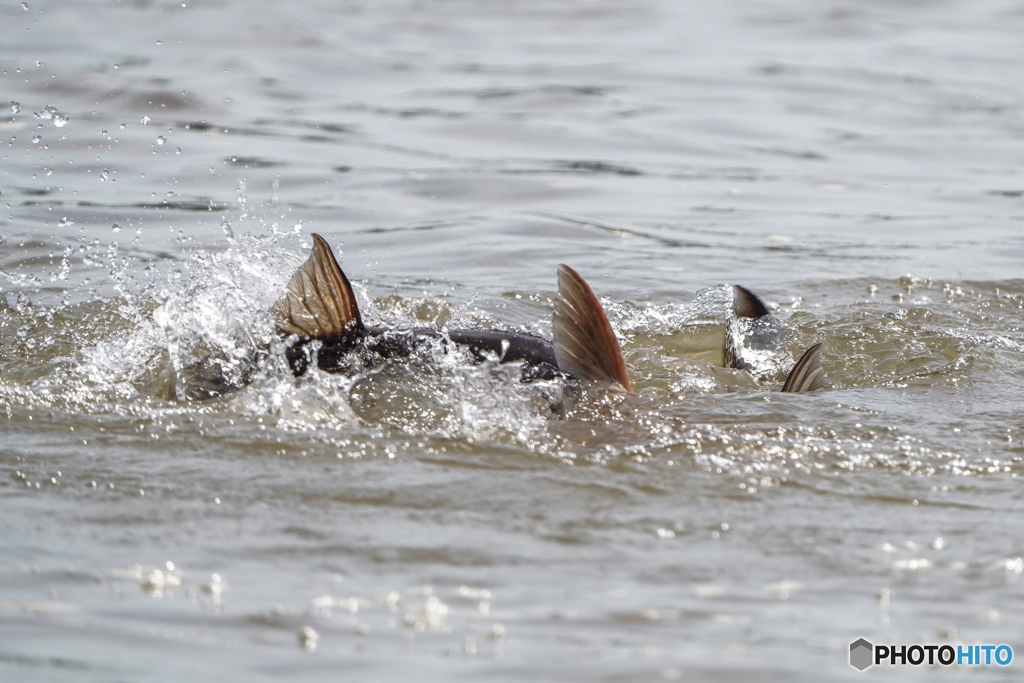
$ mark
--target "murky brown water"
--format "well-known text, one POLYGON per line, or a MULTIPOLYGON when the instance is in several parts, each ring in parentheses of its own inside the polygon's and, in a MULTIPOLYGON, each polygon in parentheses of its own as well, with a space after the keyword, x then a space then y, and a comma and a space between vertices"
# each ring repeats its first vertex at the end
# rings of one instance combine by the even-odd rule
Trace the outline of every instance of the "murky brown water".
MULTIPOLYGON (((308 680, 815 680, 860 676, 845 663, 849 641, 1006 643, 1024 653, 1022 454, 1024 191, 1024 6, 1020 2, 730 3, 683 7, 667 2, 142 2, 0 5, 0 102, 17 102, 0 121, 0 290, 0 679, 21 681, 308 680), (235 353, 273 338, 267 309, 307 252, 313 230, 335 245, 367 319, 375 324, 485 326, 549 335, 557 263, 575 266, 604 299, 639 394, 596 397, 567 419, 552 419, 547 401, 559 383, 519 384, 517 370, 424 350, 408 360, 356 378, 313 373, 295 381, 278 358, 244 392, 202 403, 180 402, 180 368, 212 351, 235 353), (747 285, 773 305, 793 356, 819 340, 833 391, 810 395, 777 394, 785 374, 767 366, 758 377, 679 359, 685 327, 701 317, 697 291, 724 282, 747 285)), ((977 671, 985 680, 1012 676, 1016 664, 977 671)), ((914 669, 873 672, 905 679, 914 669)))

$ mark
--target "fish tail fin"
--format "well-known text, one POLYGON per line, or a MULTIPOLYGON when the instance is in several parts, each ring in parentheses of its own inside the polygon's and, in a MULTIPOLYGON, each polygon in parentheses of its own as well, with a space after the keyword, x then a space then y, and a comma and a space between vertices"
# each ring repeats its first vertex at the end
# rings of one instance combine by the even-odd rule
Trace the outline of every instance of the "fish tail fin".
POLYGON ((274 304, 271 310, 276 319, 278 333, 285 335, 295 334, 304 339, 314 339, 343 334, 364 328, 351 285, 339 266, 327 242, 319 234, 312 234, 313 244, 309 258, 298 270, 289 282, 283 297, 274 304))
POLYGON ((632 391, 631 385, 619 344, 605 312, 594 292, 580 274, 568 266, 561 263, 558 273, 559 298, 555 303, 553 324, 555 355, 560 369, 579 379, 602 382, 617 383, 628 391, 632 391))
POLYGON ((769 314, 768 308, 758 296, 748 289, 741 286, 735 285, 733 288, 734 295, 733 304, 733 312, 737 317, 744 318, 757 319, 769 314))
POLYGON ((820 343, 812 346, 803 354, 790 373, 781 391, 792 393, 816 391, 825 387, 825 374, 820 362, 820 343))

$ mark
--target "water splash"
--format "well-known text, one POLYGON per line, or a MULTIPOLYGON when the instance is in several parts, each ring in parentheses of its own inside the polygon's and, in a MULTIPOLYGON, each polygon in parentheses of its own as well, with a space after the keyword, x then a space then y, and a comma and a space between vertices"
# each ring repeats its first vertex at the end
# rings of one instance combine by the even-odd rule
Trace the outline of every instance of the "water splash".
POLYGON ((53 105, 46 105, 41 112, 36 112, 32 115, 37 119, 42 120, 52 120, 58 109, 53 105))
MULTIPOLYGON (((671 356, 664 341, 693 324, 716 323, 728 300, 721 288, 699 295, 693 303, 644 306, 606 302, 640 392, 635 395, 579 394, 562 380, 521 383, 519 368, 491 359, 481 363, 443 338, 423 340, 405 360, 365 363, 355 354, 349 375, 332 375, 313 368, 297 379, 284 361, 268 309, 309 248, 301 234, 277 229, 263 235, 241 234, 220 251, 195 250, 185 255, 141 264, 117 244, 91 240, 63 245, 58 267, 45 279, 71 287, 49 303, 34 302, 44 283, 30 273, 2 273, 19 292, 9 309, 0 313, 3 339, 22 360, 20 378, 0 386, 0 406, 91 414, 125 414, 144 421, 204 419, 230 433, 235 419, 287 445, 300 433, 318 448, 347 457, 400 457, 403 442, 425 443, 424 451, 516 452, 576 463, 674 462, 682 458, 743 481, 747 495, 789 477, 877 469, 925 476, 1015 473, 1023 463, 1015 445, 995 456, 982 439, 965 430, 953 446, 929 436, 951 413, 922 417, 920 427, 886 420, 894 388, 949 386, 952 412, 957 410, 956 388, 980 369, 993 366, 992 355, 1021 350, 1019 340, 993 333, 981 325, 968 333, 958 321, 973 310, 990 311, 997 302, 1016 313, 1018 301, 1003 294, 950 294, 949 304, 930 304, 928 317, 895 303, 889 316, 859 305, 831 308, 830 317, 799 309, 782 322, 798 348, 817 336, 827 338, 826 370, 838 391, 807 397, 775 395, 771 380, 671 356), (190 370, 210 357, 241 373, 254 366, 251 384, 235 394, 205 402, 189 402, 190 370), (95 299, 73 285, 81 268, 105 271, 111 294, 95 299)), ((501 320, 430 295, 372 297, 370 288, 357 283, 357 297, 367 323, 398 327, 501 325, 501 320)))

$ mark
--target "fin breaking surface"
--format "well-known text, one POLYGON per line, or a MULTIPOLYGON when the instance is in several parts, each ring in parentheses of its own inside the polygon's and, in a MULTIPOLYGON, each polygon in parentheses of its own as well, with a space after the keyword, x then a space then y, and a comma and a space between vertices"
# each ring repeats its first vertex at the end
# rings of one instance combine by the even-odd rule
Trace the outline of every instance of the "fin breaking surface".
POLYGON ((619 344, 605 312, 594 292, 578 272, 566 265, 561 264, 558 271, 559 299, 555 301, 553 324, 555 354, 559 369, 583 380, 614 383, 619 384, 628 391, 632 391, 631 385, 619 344))
POLYGON ((275 303, 271 310, 276 318, 278 331, 285 335, 295 334, 302 338, 311 339, 343 334, 363 326, 352 287, 339 266, 327 242, 319 234, 312 234, 313 246, 309 258, 298 270, 289 282, 283 297, 275 303))
POLYGON ((733 312, 739 317, 757 319, 769 314, 768 309, 758 296, 745 287, 736 285, 733 287, 734 295, 733 312))
POLYGON ((808 348, 796 364, 787 379, 781 391, 792 393, 816 391, 825 387, 825 374, 820 362, 820 342, 808 348))

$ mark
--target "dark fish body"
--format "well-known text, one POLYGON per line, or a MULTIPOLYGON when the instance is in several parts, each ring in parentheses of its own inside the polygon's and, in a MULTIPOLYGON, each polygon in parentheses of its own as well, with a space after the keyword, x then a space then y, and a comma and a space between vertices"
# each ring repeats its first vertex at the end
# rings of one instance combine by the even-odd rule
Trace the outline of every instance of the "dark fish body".
MULTIPOLYGON (((372 326, 293 345, 284 354, 294 375, 301 376, 315 357, 318 369, 333 373, 345 373, 353 370, 354 363, 360 363, 364 369, 392 359, 409 357, 420 344, 453 343, 467 348, 478 361, 522 362, 521 379, 525 382, 554 378, 560 375, 554 347, 549 341, 534 336, 493 330, 454 329, 444 333, 432 328, 392 329, 372 326)), ((216 352, 182 371, 185 399, 200 400, 223 395, 242 388, 252 381, 269 356, 266 351, 260 350, 240 359, 216 352)))
MULTIPOLYGON (((451 342, 465 347, 480 361, 494 359, 500 362, 523 362, 523 381, 542 378, 552 378, 558 375, 558 364, 554 346, 546 340, 529 335, 486 329, 454 329, 444 332, 431 328, 394 329, 369 326, 342 334, 317 339, 316 360, 319 368, 328 372, 344 372, 351 364, 350 355, 358 350, 364 357, 371 355, 382 360, 405 357, 411 354, 419 344, 451 342)), ((294 346, 285 353, 295 375, 304 374, 313 354, 308 343, 294 346)))
POLYGON ((208 355, 198 362, 180 370, 178 380, 179 399, 193 400, 205 400, 225 395, 243 388, 254 380, 264 365, 268 355, 266 350, 255 350, 245 357, 235 357, 219 352, 208 355))

